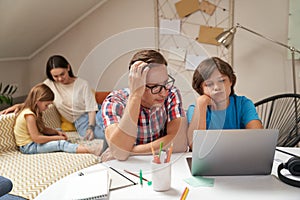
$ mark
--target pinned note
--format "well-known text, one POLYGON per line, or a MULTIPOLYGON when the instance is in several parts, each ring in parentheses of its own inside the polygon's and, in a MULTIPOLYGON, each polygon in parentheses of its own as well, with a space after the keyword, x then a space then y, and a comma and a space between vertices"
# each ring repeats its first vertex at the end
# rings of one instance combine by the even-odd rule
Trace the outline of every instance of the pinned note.
POLYGON ((197 39, 198 42, 203 43, 216 45, 220 45, 215 38, 225 30, 222 28, 206 26, 200 25, 199 35, 197 39))
POLYGON ((170 60, 182 61, 182 63, 185 59, 186 55, 186 49, 174 47, 170 47, 169 49, 169 53, 168 58, 170 60))
POLYGON ((175 5, 177 12, 180 18, 183 18, 199 10, 200 5, 198 0, 179 0, 175 5))
POLYGON ((160 19, 160 34, 178 35, 180 34, 180 27, 181 21, 176 19, 160 19))

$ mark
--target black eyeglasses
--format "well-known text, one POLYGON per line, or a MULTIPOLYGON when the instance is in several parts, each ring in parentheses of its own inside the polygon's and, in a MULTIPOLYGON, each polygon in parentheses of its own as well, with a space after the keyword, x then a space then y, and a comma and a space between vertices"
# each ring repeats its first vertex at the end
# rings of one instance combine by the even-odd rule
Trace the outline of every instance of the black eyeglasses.
POLYGON ((150 86, 146 85, 146 87, 150 89, 152 94, 157 94, 161 92, 162 88, 166 89, 164 90, 169 90, 173 87, 175 80, 172 76, 168 75, 168 76, 170 80, 169 80, 163 85, 156 84, 158 85, 150 86))

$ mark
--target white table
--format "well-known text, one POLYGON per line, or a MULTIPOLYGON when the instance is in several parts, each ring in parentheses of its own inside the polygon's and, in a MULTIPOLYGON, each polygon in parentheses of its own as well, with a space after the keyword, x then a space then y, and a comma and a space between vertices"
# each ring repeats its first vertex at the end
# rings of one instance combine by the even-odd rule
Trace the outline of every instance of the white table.
MULTIPOLYGON (((172 177, 171 190, 164 192, 157 192, 153 191, 152 186, 148 186, 145 182, 142 188, 141 185, 136 185, 116 190, 110 192, 110 200, 117 200, 126 199, 130 200, 137 199, 179 199, 186 186, 189 188, 189 192, 187 196, 187 200, 192 199, 219 199, 242 200, 252 199, 289 200, 300 200, 300 189, 296 187, 290 186, 280 181, 277 177, 277 167, 281 162, 285 162, 292 156, 276 151, 272 172, 272 175, 262 176, 219 176, 213 177, 215 180, 213 187, 193 187, 186 183, 184 179, 191 177, 190 171, 186 161, 186 157, 191 155, 191 153, 177 154, 172 154, 172 177)), ((151 180, 150 168, 150 161, 153 156, 134 156, 123 162, 114 160, 103 164, 98 164, 82 170, 83 173, 92 173, 94 170, 101 169, 106 166, 110 166, 122 172, 124 168, 138 174, 141 168, 143 171, 143 176, 149 180, 151 180)), ((67 194, 70 187, 72 176, 77 176, 78 172, 65 177, 45 190, 35 199, 40 199, 44 200, 51 199, 68 199, 66 194, 67 194)), ((300 148, 278 148, 294 154, 300 155, 300 148)), ((140 179, 125 173, 129 177, 138 182, 140 179)), ((295 179, 300 181, 300 177, 292 177, 295 179)))

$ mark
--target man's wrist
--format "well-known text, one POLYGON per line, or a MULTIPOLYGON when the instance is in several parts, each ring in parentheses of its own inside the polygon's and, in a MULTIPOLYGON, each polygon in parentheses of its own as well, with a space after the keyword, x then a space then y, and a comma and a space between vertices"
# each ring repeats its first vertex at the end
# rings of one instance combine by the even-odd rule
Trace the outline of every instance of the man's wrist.
POLYGON ((123 132, 126 134, 135 138, 137 138, 137 123, 131 119, 131 116, 129 115, 124 114, 121 120, 118 125, 118 128, 123 132))
POLYGON ((132 101, 136 103, 139 103, 140 104, 142 96, 137 94, 136 92, 132 92, 129 96, 129 99, 127 100, 132 101))

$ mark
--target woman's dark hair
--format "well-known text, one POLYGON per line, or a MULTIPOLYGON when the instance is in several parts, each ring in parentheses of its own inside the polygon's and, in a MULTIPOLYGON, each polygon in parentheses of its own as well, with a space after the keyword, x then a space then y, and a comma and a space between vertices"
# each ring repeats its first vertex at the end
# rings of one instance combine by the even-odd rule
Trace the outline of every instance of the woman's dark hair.
POLYGON ((200 95, 204 94, 202 85, 204 81, 208 79, 211 75, 215 69, 218 69, 221 74, 228 76, 232 84, 231 88, 231 92, 230 95, 234 95, 234 88, 236 81, 236 77, 232 68, 228 63, 217 57, 213 57, 206 59, 200 63, 194 72, 193 76, 192 85, 193 89, 200 95))
POLYGON ((68 69, 68 65, 70 68, 68 72, 68 73, 70 77, 75 77, 73 73, 72 68, 68 61, 63 56, 57 55, 52 55, 48 60, 46 66, 46 74, 49 80, 54 81, 53 76, 52 78, 51 70, 57 68, 63 68, 68 69))
POLYGON ((167 62, 163 56, 162 54, 157 51, 153 50, 142 50, 134 54, 134 55, 131 60, 129 64, 129 71, 130 69, 132 64, 137 61, 142 61, 149 64, 150 63, 154 63, 163 64, 167 66, 167 62))

